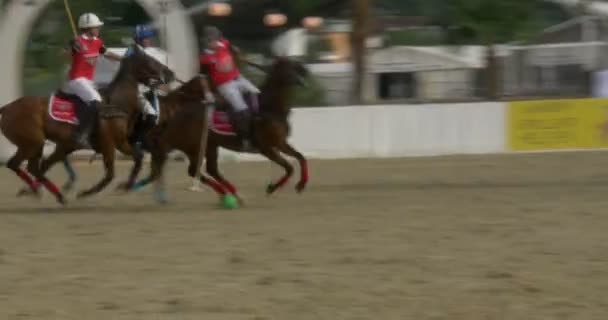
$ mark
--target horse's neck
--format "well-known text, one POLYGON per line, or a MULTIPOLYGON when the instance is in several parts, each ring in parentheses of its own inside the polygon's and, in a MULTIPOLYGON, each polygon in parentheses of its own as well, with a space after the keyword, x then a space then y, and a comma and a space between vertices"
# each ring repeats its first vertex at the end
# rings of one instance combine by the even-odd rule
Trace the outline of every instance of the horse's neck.
POLYGON ((262 93, 260 99, 260 112, 265 113, 284 116, 288 115, 290 111, 288 107, 289 89, 287 86, 282 83, 269 81, 262 86, 262 93))
POLYGON ((108 104, 126 106, 130 109, 132 102, 136 100, 138 87, 138 83, 133 79, 125 79, 122 81, 117 81, 112 85, 108 87, 107 95, 106 99, 108 104))
POLYGON ((178 91, 174 91, 165 96, 159 96, 159 100, 161 115, 161 119, 166 119, 170 117, 178 112, 182 110, 192 102, 184 98, 182 94, 178 91))
POLYGON ((134 76, 131 75, 131 71, 127 62, 123 62, 119 70, 112 81, 107 88, 106 103, 113 105, 126 107, 130 112, 135 110, 135 105, 137 98, 138 83, 134 76))

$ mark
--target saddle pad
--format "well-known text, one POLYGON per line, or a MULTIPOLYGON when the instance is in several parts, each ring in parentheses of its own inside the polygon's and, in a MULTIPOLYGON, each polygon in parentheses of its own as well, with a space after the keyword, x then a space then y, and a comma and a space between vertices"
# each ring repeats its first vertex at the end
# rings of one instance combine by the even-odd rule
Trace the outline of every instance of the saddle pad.
POLYGON ((53 120, 72 124, 77 125, 79 122, 76 116, 76 105, 74 101, 52 94, 49 100, 49 115, 53 120))
POLYGON ((210 129, 214 132, 221 135, 226 135, 235 136, 236 134, 234 129, 230 121, 228 113, 223 111, 218 110, 214 108, 208 108, 208 120, 210 129))

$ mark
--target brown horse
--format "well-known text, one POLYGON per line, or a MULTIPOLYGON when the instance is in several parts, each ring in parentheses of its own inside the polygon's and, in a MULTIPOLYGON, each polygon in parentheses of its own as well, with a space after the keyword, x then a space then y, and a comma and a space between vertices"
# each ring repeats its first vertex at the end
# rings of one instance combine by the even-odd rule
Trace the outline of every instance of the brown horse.
MULTIPOLYGON (((308 180, 308 171, 307 160, 287 142, 290 132, 288 118, 290 114, 289 97, 289 89, 296 84, 302 84, 303 79, 309 74, 306 68, 300 63, 284 57, 277 57, 270 69, 269 74, 261 88, 260 106, 253 122, 253 142, 261 154, 285 169, 285 174, 278 182, 270 184, 267 188, 267 193, 271 194, 288 182, 294 171, 293 166, 280 154, 281 152, 296 158, 300 162, 301 172, 301 177, 296 187, 298 192, 304 191, 308 180)), ((201 138, 201 134, 207 125, 207 109, 199 107, 191 106, 183 108, 173 116, 166 129, 163 144, 185 152, 190 160, 189 174, 192 178, 197 172, 196 163, 200 163, 198 157, 201 138)), ((218 166, 218 153, 220 147, 236 151, 242 151, 241 141, 235 136, 231 134, 221 134, 209 129, 206 150, 206 171, 214 180, 202 176, 200 181, 213 188, 224 200, 227 196, 235 196, 240 199, 236 187, 221 175, 218 166)), ((159 176, 169 148, 151 148, 152 156, 152 171, 150 176, 134 184, 132 179, 136 177, 137 173, 133 174, 126 185, 138 189, 153 181, 159 176)), ((163 109, 172 109, 163 106, 163 109)))
MULTIPOLYGON (((55 120, 47 113, 50 98, 25 96, 14 101, 1 108, 0 130, 17 148, 17 153, 7 162, 7 167, 14 171, 28 186, 31 192, 38 193, 40 184, 55 195, 58 202, 65 204, 65 198, 60 190, 45 175, 51 166, 79 148, 72 138, 73 125, 55 120), (50 157, 41 162, 44 144, 47 139, 56 143, 56 148, 50 157), (19 168, 24 160, 28 161, 27 172, 19 168)), ((100 110, 93 136, 93 149, 102 155, 105 167, 105 176, 99 183, 87 190, 78 194, 80 198, 100 192, 114 178, 114 160, 116 148, 127 154, 133 153, 131 147, 127 141, 130 115, 135 114, 137 83, 162 82, 173 79, 173 73, 161 63, 146 54, 136 46, 133 46, 133 53, 122 60, 120 69, 104 94, 105 104, 100 110)))
MULTIPOLYGON (((152 165, 150 177, 145 184, 158 179, 161 175, 168 151, 179 150, 186 154, 189 160, 188 174, 193 178, 199 171, 196 165, 200 163, 200 140, 203 130, 207 130, 207 107, 203 100, 208 89, 206 79, 197 76, 164 97, 159 97, 160 112, 158 125, 146 133, 143 147, 152 154, 152 165)), ((141 169, 142 165, 143 154, 134 154, 134 165, 131 171, 128 181, 118 187, 127 191, 139 188, 145 183, 134 185, 135 180, 141 169)), ((162 202, 166 202, 166 196, 163 189, 156 189, 156 199, 162 202)), ((213 185, 213 181, 200 174, 202 183, 213 185)), ((162 188, 162 184, 156 185, 162 188)))

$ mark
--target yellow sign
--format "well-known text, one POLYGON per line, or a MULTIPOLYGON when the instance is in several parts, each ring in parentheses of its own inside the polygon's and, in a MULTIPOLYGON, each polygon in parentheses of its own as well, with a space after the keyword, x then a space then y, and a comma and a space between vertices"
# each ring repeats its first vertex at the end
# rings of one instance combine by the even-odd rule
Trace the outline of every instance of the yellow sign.
POLYGON ((510 103, 507 120, 508 136, 508 144, 511 150, 517 151, 532 150, 563 149, 592 148, 599 148, 608 147, 608 99, 603 98, 599 99, 540 100, 536 101, 523 101, 510 103))

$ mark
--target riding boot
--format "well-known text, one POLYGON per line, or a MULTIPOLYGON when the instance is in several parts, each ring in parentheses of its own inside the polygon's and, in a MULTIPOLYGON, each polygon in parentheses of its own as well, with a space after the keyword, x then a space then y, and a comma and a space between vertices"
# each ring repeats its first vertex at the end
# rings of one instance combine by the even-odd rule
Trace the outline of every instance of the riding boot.
POLYGON ((142 144, 143 147, 147 149, 149 146, 146 140, 146 136, 149 131, 153 129, 156 125, 158 117, 154 115, 148 114, 149 115, 144 115, 142 119, 141 120, 142 122, 140 128, 140 132, 138 132, 138 142, 142 144))
POLYGON ((259 111, 259 104, 258 95, 254 93, 250 93, 246 94, 246 97, 249 105, 254 114, 257 114, 259 111))
POLYGON ((81 148, 87 149, 91 149, 90 136, 94 126, 97 114, 98 102, 94 101, 85 106, 81 106, 76 108, 77 117, 79 121, 79 125, 75 129, 73 132, 73 138, 75 142, 79 144, 81 148))
POLYGON ((153 128, 157 125, 158 120, 158 116, 150 114, 149 114, 144 117, 144 130, 147 131, 153 128))
POLYGON ((252 145, 250 140, 251 138, 251 131, 252 123, 251 116, 249 110, 244 110, 233 113, 233 117, 234 127, 237 135, 241 141, 243 146, 243 150, 248 150, 252 149, 252 145))

